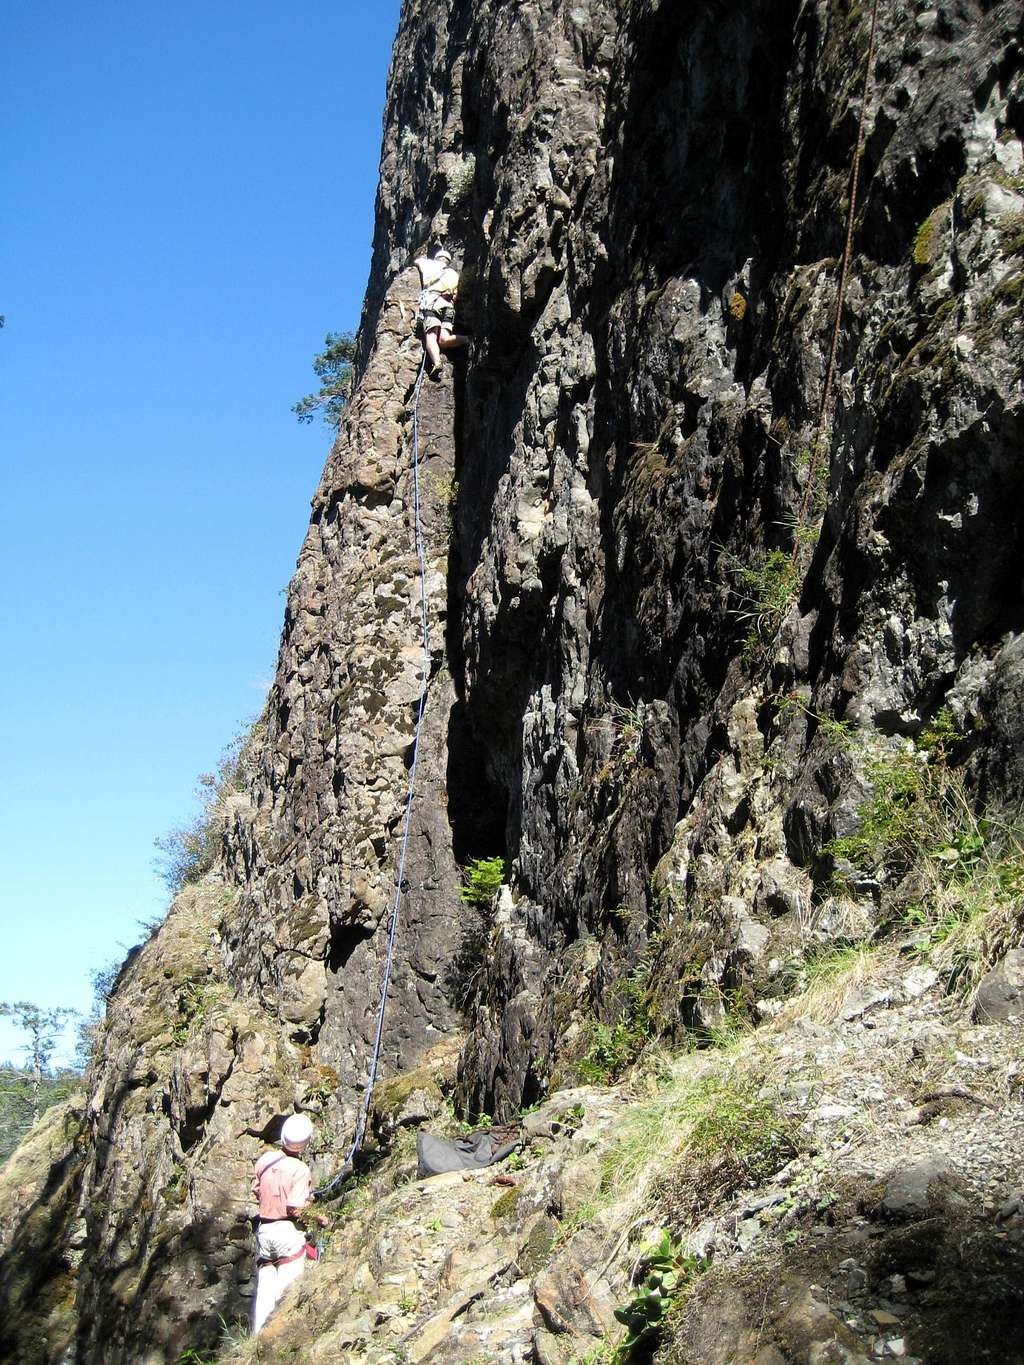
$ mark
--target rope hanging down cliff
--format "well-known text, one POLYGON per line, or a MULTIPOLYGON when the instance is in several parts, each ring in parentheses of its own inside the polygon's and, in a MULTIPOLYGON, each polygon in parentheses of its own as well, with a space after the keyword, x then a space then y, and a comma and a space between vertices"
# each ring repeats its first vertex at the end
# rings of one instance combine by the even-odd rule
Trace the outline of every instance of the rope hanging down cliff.
MULTIPOLYGON (((844 246, 841 261, 829 354, 811 450, 812 454, 799 519, 800 524, 806 523, 815 488, 818 457, 829 421, 831 398, 837 363, 841 324, 852 256, 860 170, 864 147, 867 110, 870 98, 875 57, 878 14, 878 0, 873 0, 856 138, 850 172, 844 246)), ((794 543, 792 558, 795 564, 800 548, 800 542, 798 538, 794 543)))
POLYGON ((314 1191, 314 1197, 320 1199, 330 1194, 350 1173, 364 1137, 382 1045, 383 1028, 394 956, 399 912, 404 882, 404 870, 410 830, 412 806, 415 794, 418 758, 430 671, 429 628, 426 597, 426 566, 421 511, 419 469, 418 408, 426 361, 424 352, 413 391, 411 463, 413 478, 415 540, 419 565, 421 626, 423 651, 422 672, 408 788, 393 900, 391 904, 385 960, 375 1034, 364 1093, 351 1148, 341 1168, 329 1182, 314 1191))

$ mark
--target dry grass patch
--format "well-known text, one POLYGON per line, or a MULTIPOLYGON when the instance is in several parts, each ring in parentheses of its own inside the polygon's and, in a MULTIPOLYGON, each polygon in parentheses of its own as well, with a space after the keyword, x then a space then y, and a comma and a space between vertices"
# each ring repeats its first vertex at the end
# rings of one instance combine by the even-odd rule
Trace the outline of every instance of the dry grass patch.
POLYGON ((769 1026, 774 1033, 785 1031, 801 1019, 823 1024, 831 1024, 837 1021, 847 1001, 854 995, 868 990, 874 985, 881 985, 891 968, 894 955, 892 951, 875 947, 867 940, 860 940, 853 943, 825 948, 806 958, 797 969, 798 993, 791 997, 769 1026))
POLYGON ((799 1151, 799 1127, 786 1116, 761 1063, 747 1066, 709 1053, 707 1063, 696 1057, 688 1058, 676 1073, 647 1098, 636 1101, 615 1140, 602 1157, 602 1188, 609 1191, 630 1190, 634 1221, 643 1218, 664 1201, 666 1194, 665 1170, 673 1169, 673 1186, 670 1203, 686 1222, 694 1211, 702 1212, 730 1197, 736 1190, 765 1182, 799 1151))

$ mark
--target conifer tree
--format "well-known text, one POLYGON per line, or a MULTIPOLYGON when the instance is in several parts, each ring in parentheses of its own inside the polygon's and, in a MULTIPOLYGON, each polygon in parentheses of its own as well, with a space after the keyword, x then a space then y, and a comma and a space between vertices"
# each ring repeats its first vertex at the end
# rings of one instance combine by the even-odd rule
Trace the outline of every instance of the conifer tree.
POLYGON ((325 422, 336 429, 340 423, 342 414, 351 390, 352 374, 352 362, 355 356, 356 342, 352 333, 329 333, 325 336, 325 349, 313 359, 313 368, 321 382, 319 393, 307 395, 292 408, 300 422, 310 423, 319 411, 325 422))

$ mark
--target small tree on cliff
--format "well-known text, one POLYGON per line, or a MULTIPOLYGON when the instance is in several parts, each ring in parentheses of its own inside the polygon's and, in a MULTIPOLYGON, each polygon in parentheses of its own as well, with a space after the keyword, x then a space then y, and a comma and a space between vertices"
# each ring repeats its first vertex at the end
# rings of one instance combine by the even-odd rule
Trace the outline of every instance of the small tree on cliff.
POLYGON ((0 1015, 13 1017, 16 1023, 29 1034, 25 1047, 29 1060, 31 1103, 31 1123, 37 1122, 41 1111, 40 1095, 44 1074, 47 1070, 60 1032, 65 1020, 77 1014, 75 1010, 67 1007, 45 1008, 32 1002, 20 1001, 12 1003, 0 1002, 0 1015))
POLYGON ((342 413, 350 395, 352 378, 352 362, 355 356, 356 345, 353 333, 328 333, 325 338, 325 349, 313 359, 313 368, 321 382, 319 393, 307 395, 292 408, 300 422, 310 423, 319 411, 325 422, 336 429, 340 423, 342 413))

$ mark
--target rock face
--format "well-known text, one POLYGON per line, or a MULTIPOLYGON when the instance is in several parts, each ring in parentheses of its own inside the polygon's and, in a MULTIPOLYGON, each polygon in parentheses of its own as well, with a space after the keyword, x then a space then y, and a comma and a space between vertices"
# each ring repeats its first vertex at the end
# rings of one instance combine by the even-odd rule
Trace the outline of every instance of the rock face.
POLYGON ((764 988, 793 944, 866 934, 878 885, 840 902, 829 895, 826 842, 856 829, 868 778, 834 727, 873 743, 916 738, 941 715, 957 730, 978 800, 1012 807, 1024 797, 1020 738, 1024 401, 1021 336, 1024 289, 1024 82, 1015 0, 859 5, 842 0, 712 0, 682 7, 663 0, 405 0, 389 82, 372 266, 360 334, 357 384, 317 492, 286 611, 276 680, 259 734, 254 783, 225 805, 223 864, 124 967, 89 1083, 87 1157, 75 1165, 54 1255, 75 1291, 76 1365, 154 1365, 217 1339, 217 1318, 244 1311, 251 1273, 242 1211, 249 1163, 295 1105, 316 1112, 323 1137, 317 1174, 334 1170, 346 1151, 375 1028, 421 686, 427 684, 382 1060, 384 1076, 406 1071, 464 1030, 457 1099, 468 1110, 506 1117, 572 1076, 595 1026, 614 1027, 644 984, 649 1029, 672 1038, 714 1027, 734 1007, 774 1009, 764 988), (414 255, 439 237, 456 253, 473 350, 419 389, 414 255), (484 916, 458 901, 460 863, 502 856, 508 884, 484 916), (830 360, 861 114, 864 137, 834 364, 830 360), (424 557, 417 555, 412 468, 415 393, 424 557))
MULTIPOLYGON (((473 135, 481 232, 465 231, 484 338, 466 381, 459 449, 462 685, 473 733, 489 740, 485 765, 504 793, 517 899, 515 922, 498 926, 504 965, 482 991, 464 1066, 464 1093, 490 1112, 534 1097, 564 1036, 565 948, 586 935, 600 944, 589 1007, 615 1015, 614 982, 635 965, 652 927, 661 930, 658 958, 706 965, 732 986, 779 940, 810 910, 815 853, 857 808, 810 711, 871 731, 912 736, 951 698, 959 717, 992 714, 1004 749, 1014 743, 1008 703, 1021 675, 1003 633, 1020 625, 1020 298, 1021 126, 1019 38, 1012 6, 905 9, 879 4, 850 288, 839 339, 834 415, 819 441, 815 425, 827 359, 870 14, 838 5, 555 7, 529 21, 475 6, 473 135), (822 495, 826 512, 813 552, 798 557, 794 600, 774 598, 808 505, 822 495), (769 700, 796 691, 805 709, 775 716, 769 700), (658 867, 668 896, 652 896, 651 873, 658 867)), ((700 981, 671 1003, 684 1018, 700 1006, 700 981)))
POLYGON ((421 352, 411 332, 418 288, 415 270, 399 272, 375 318, 375 343, 313 502, 313 520, 289 591, 277 678, 268 704, 262 766, 248 803, 235 807, 226 834, 226 869, 242 890, 237 914, 225 919, 224 965, 233 982, 260 998, 292 1033, 339 1073, 343 1112, 365 1072, 383 963, 382 933, 393 898, 395 870, 425 657, 420 628, 421 604, 429 636, 429 681, 405 874, 409 885, 400 907, 392 1018, 383 1053, 391 1069, 411 1064, 454 1025, 444 977, 458 939, 458 878, 445 799, 445 772, 453 686, 445 656, 446 576, 454 456, 451 391, 426 384, 420 392, 417 421, 424 561, 417 555, 412 474, 412 403, 421 352))
POLYGON ((75 1273, 82 1256, 81 1227, 69 1231, 69 1211, 74 1207, 84 1164, 84 1117, 78 1097, 51 1108, 0 1171, 0 1190, 3 1212, 0 1224, 0 1293, 5 1309, 0 1329, 0 1359, 39 1365, 62 1359, 73 1344, 76 1327, 75 1298, 75 1273))

